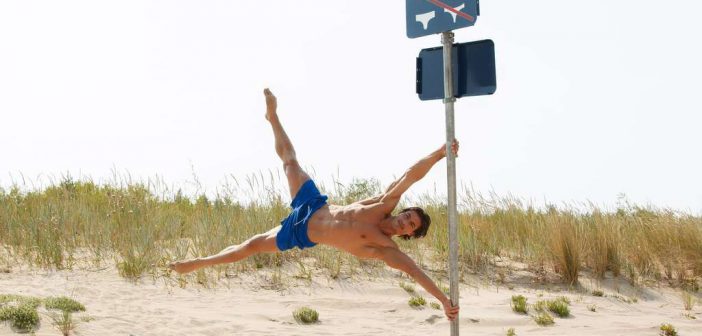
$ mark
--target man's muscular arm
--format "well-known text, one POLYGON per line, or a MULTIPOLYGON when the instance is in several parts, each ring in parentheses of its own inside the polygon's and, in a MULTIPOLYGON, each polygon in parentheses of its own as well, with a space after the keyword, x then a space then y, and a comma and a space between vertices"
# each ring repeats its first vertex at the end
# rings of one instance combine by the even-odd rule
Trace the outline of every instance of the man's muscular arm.
POLYGON ((413 260, 397 248, 391 247, 378 247, 374 249, 374 257, 384 261, 388 266, 402 271, 406 273, 410 276, 428 292, 438 299, 442 303, 446 315, 449 320, 455 319, 458 315, 459 307, 452 305, 449 299, 421 269, 420 269, 413 260))
POLYGON ((393 188, 399 181, 400 180, 396 181, 392 183, 387 187, 385 192, 379 195, 374 196, 360 201, 354 202, 363 205, 368 205, 379 202, 381 198, 393 188))
MULTIPOLYGON (((442 146, 410 167, 402 176, 389 187, 387 192, 381 195, 379 202, 384 203, 391 210, 395 208, 403 193, 407 191, 410 186, 424 177, 435 164, 446 156, 445 147, 443 144, 442 146)), ((454 139, 451 147, 454 155, 457 155, 459 146, 458 141, 454 139)))

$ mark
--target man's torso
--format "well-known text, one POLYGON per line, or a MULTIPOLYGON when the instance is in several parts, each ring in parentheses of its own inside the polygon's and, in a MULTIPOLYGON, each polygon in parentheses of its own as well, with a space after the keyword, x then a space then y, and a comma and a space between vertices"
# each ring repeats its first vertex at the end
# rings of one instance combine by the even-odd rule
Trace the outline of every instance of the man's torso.
POLYGON ((326 205, 315 212, 310 219, 308 225, 308 236, 312 242, 328 245, 341 249, 358 256, 367 256, 370 248, 379 247, 398 247, 389 237, 382 233, 378 225, 380 221, 386 218, 388 214, 376 205, 362 205, 355 203, 346 206, 326 205))

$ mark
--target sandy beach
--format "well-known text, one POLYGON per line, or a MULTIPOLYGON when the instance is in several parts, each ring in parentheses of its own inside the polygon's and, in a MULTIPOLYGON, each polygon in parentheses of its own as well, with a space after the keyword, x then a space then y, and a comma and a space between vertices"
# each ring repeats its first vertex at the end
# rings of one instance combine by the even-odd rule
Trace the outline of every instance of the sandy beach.
MULTIPOLYGON (((114 268, 50 271, 13 267, 0 274, 0 294, 15 294, 41 297, 68 296, 84 304, 88 311, 74 315, 79 325, 73 333, 79 335, 362 335, 385 334, 408 335, 448 335, 450 326, 442 311, 428 306, 435 300, 417 286, 417 293, 427 299, 428 303, 422 310, 408 306, 410 295, 398 285, 410 280, 394 270, 379 278, 356 277, 335 280, 323 275, 313 276, 311 280, 291 279, 284 288, 271 288, 270 277, 264 270, 225 278, 207 288, 190 283, 182 289, 176 277, 144 277, 135 283, 122 278, 114 268), (298 324, 292 316, 293 310, 304 306, 311 307, 319 313, 319 322, 311 325, 298 324)), ((514 328, 517 335, 659 335, 661 323, 671 323, 681 335, 702 335, 702 310, 699 304, 690 311, 684 310, 679 291, 665 287, 632 287, 622 280, 606 280, 598 287, 605 293, 601 298, 590 294, 595 282, 583 278, 578 289, 568 290, 556 284, 530 284, 518 270, 512 273, 501 286, 478 276, 466 279, 461 285, 460 331, 462 335, 505 335, 509 328, 514 328), (511 296, 520 294, 526 296, 529 303, 562 296, 569 297, 571 314, 568 318, 554 318, 555 325, 543 327, 536 324, 531 316, 515 313, 510 308, 511 296)), ((35 335, 60 335, 40 307, 42 322, 35 335)), ((17 335, 6 322, 0 326, 0 335, 17 335)))

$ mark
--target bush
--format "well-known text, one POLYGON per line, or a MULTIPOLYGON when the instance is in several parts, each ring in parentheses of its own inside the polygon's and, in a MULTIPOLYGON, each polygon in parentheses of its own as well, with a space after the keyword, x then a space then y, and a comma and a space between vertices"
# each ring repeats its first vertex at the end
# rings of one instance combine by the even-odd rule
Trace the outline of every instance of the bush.
POLYGON ((318 312, 308 307, 303 307, 298 309, 293 312, 293 316, 298 323, 309 324, 318 322, 318 318, 319 316, 318 312))
POLYGON ((548 309, 552 312, 556 314, 561 318, 570 316, 568 304, 565 302, 561 300, 553 300, 548 302, 548 309))
POLYGON ((410 294, 414 294, 415 293, 415 289, 413 285, 409 284, 406 283, 401 281, 399 284, 400 287, 410 294))
POLYGON ((554 320, 553 319, 548 313, 544 312, 543 312, 533 318, 538 325, 543 326, 545 326, 554 324, 554 320))
POLYGON ((10 320, 13 327, 25 331, 31 330, 39 324, 39 316, 35 306, 34 307, 29 304, 22 304, 20 305, 0 308, 0 321, 10 320))
POLYGON ((593 296, 599 297, 603 297, 604 294, 602 290, 593 290, 592 293, 593 296))
POLYGON ((514 328, 509 328, 507 331, 506 336, 516 336, 516 333, 514 328))
POLYGON ((410 298, 408 303, 411 307, 416 308, 422 307, 426 305, 426 301, 423 297, 419 296, 414 297, 410 298))
POLYGON ((548 305, 548 301, 543 300, 539 300, 533 306, 536 311, 541 313, 545 312, 548 305))
POLYGON ((0 294, 0 304, 8 303, 11 302, 15 302, 19 304, 25 304, 30 306, 36 309, 41 303, 41 299, 35 297, 16 295, 0 294))
POLYGON ((678 335, 677 332, 673 326, 674 325, 668 324, 662 324, 660 327, 661 332, 660 333, 661 336, 676 336, 678 335))
POLYGON ((441 310, 442 309, 440 304, 436 302, 433 302, 429 305, 433 308, 437 310, 441 310))
POLYGON ((70 298, 66 297, 50 297, 45 300, 45 307, 48 309, 55 309, 60 310, 66 312, 77 312, 86 310, 84 305, 70 298))
POLYGON ((518 313, 526 314, 528 311, 527 302, 526 304, 527 300, 524 296, 520 295, 515 295, 517 296, 512 296, 511 300, 511 304, 512 310, 518 313))

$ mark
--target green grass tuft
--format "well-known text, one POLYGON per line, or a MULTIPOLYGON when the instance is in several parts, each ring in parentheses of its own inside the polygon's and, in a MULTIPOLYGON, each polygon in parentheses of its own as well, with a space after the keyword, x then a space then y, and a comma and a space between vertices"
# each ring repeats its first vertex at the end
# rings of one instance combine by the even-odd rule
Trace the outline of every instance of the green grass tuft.
POLYGON ((682 296, 683 303, 684 309, 688 311, 692 310, 692 309, 695 304, 695 300, 694 296, 687 291, 683 291, 682 296))
POLYGON ((44 304, 47 309, 54 309, 63 311, 68 312, 77 312, 86 310, 84 305, 73 299, 67 297, 61 296, 63 297, 50 297, 45 299, 44 304))
POLYGON ((507 331, 506 336, 516 336, 516 333, 514 328, 509 328, 507 331))
POLYGON ((415 289, 413 285, 411 284, 406 283, 402 281, 400 281, 399 286, 403 289, 408 293, 413 295, 414 293, 415 295, 415 289))
POLYGON ((593 296, 599 297, 603 297, 604 294, 602 290, 593 290, 592 293, 593 296))
POLYGON ((311 308, 307 307, 301 307, 294 311, 293 314, 294 319, 299 323, 304 324, 310 324, 318 322, 319 315, 317 311, 311 308))
POLYGON ((527 300, 524 296, 520 295, 516 295, 511 297, 511 304, 512 310, 518 313, 527 314, 528 311, 527 300))
POLYGON ((442 309, 441 305, 439 303, 435 302, 431 302, 430 305, 433 309, 440 310, 442 309))
POLYGON ((673 325, 671 324, 662 324, 660 327, 660 335, 663 336, 677 336, 678 334, 673 325))
POLYGON ((54 327, 61 332, 63 336, 69 336, 71 331, 75 330, 77 323, 73 318, 71 312, 63 310, 60 314, 54 313, 48 315, 52 320, 54 327))
POLYGON ((548 306, 548 301, 544 300, 539 300, 531 307, 533 307, 535 311, 542 313, 545 312, 548 306))
POLYGON ((28 305, 36 309, 41 304, 42 300, 36 297, 26 296, 7 294, 0 294, 0 305, 7 303, 15 302, 19 305, 24 304, 28 305))
POLYGON ((548 301, 548 310, 556 314, 560 317, 562 318, 570 316, 569 306, 568 305, 565 301, 558 299, 554 300, 548 301))
POLYGON ((414 308, 418 308, 422 307, 426 305, 426 301, 423 297, 419 296, 415 296, 415 297, 410 298, 408 302, 409 305, 414 308))
POLYGON ((36 308, 28 304, 21 304, 17 306, 8 306, 0 308, 0 321, 11 321, 11 326, 22 331, 32 331, 39 324, 39 316, 36 308))
POLYGON ((554 324, 554 321, 550 314, 546 313, 547 312, 543 312, 533 317, 535 322, 539 325, 542 326, 546 326, 554 324))

